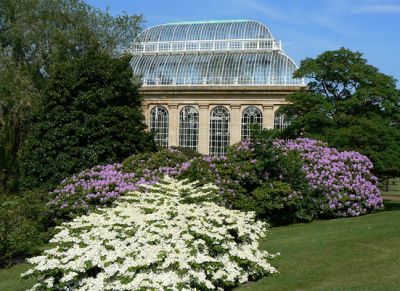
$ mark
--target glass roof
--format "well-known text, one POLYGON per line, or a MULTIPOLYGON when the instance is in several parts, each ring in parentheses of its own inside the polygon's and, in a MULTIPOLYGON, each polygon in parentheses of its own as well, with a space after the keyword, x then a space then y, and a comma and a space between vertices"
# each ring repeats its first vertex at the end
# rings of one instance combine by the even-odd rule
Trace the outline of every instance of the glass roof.
POLYGON ((266 26, 258 22, 249 20, 221 20, 219 21, 205 21, 169 23, 155 26, 145 30, 139 36, 139 41, 153 42, 166 41, 208 40, 242 39, 267 39, 272 38, 272 34, 266 26))
POLYGON ((297 68, 296 64, 284 53, 280 42, 273 38, 271 33, 267 27, 259 22, 247 20, 225 21, 204 21, 173 23, 169 23, 152 27, 142 32, 132 47, 132 56, 131 64, 134 74, 142 76, 144 86, 154 86, 171 85, 176 86, 187 85, 303 85, 303 80, 292 78, 293 73, 297 68))
POLYGON ((293 61, 281 52, 274 52, 233 53, 228 52, 220 53, 185 54, 137 55, 133 56, 131 63, 133 69, 133 73, 142 76, 144 86, 159 85, 291 85, 302 84, 302 79, 295 79, 291 77, 293 73, 297 68, 293 61))

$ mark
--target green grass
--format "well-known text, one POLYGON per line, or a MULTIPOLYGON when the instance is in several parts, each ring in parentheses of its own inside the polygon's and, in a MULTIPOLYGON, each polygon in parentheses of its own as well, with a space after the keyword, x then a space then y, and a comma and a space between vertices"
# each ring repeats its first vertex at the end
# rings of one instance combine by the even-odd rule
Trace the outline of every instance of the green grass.
MULTIPOLYGON (((400 202, 385 201, 386 210, 375 214, 354 218, 317 221, 307 224, 302 224, 273 228, 267 240, 262 243, 262 248, 272 252, 281 252, 281 256, 271 263, 279 269, 280 274, 243 285, 236 290, 255 290, 259 291, 270 290, 400 290, 400 202)), ((0 291, 14 291, 23 290, 33 285, 32 281, 18 281, 19 274, 27 270, 27 264, 21 264, 8 269, 0 270, 0 291)))
POLYGON ((14 291, 25 290, 32 287, 34 283, 33 279, 29 280, 25 280, 19 279, 20 274, 28 270, 29 268, 28 264, 22 263, 6 269, 0 269, 0 290, 3 291, 14 291))
POLYGON ((278 267, 280 274, 274 277, 266 277, 256 282, 243 285, 239 290, 391 290, 400 290, 400 202, 394 202, 386 201, 386 210, 375 214, 354 218, 350 218, 322 221, 316 221, 309 224, 302 224, 273 228, 269 237, 262 245, 263 248, 273 252, 281 252, 281 257, 273 261, 273 265, 278 267))

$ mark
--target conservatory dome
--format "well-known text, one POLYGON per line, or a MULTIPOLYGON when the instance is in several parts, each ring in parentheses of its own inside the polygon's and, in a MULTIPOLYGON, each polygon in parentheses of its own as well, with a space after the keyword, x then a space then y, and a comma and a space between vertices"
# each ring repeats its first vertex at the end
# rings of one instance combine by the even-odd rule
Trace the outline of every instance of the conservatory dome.
POLYGON ((254 86, 261 85, 302 85, 304 80, 291 77, 297 68, 293 60, 284 53, 280 42, 275 39, 268 28, 259 22, 248 20, 229 20, 225 21, 204 21, 169 23, 155 26, 145 30, 138 36, 137 41, 133 44, 132 51, 133 56, 131 62, 133 73, 142 77, 143 86, 199 86, 222 85, 250 85, 254 86))

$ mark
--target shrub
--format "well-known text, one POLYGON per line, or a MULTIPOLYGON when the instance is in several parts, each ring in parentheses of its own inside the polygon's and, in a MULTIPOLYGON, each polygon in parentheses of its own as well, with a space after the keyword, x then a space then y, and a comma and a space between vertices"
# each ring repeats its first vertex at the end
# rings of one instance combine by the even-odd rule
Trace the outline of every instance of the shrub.
POLYGON ((382 202, 375 178, 371 173, 372 164, 366 157, 354 152, 340 152, 316 141, 301 139, 290 141, 277 140, 268 132, 254 137, 252 141, 246 140, 230 147, 225 157, 216 157, 200 156, 177 149, 163 150, 156 153, 147 153, 135 155, 128 158, 121 164, 98 166, 67 179, 52 193, 55 197, 52 203, 57 218, 68 219, 87 212, 88 209, 109 205, 117 198, 130 190, 136 190, 140 184, 154 184, 165 175, 197 182, 202 186, 212 181, 219 188, 220 204, 229 208, 256 211, 257 217, 266 220, 275 225, 301 221, 308 221, 319 215, 326 217, 354 216, 366 213, 382 207, 382 202), (261 201, 266 204, 260 206, 261 201))
MULTIPOLYGON (((281 217, 278 221, 274 218, 264 216, 268 212, 247 208, 252 204, 242 202, 253 199, 251 193, 265 182, 284 181, 288 183, 293 191, 297 193, 302 193, 305 201, 314 201, 309 197, 311 192, 302 169, 302 163, 297 153, 283 154, 281 149, 272 147, 272 140, 266 139, 262 142, 254 143, 244 141, 237 145, 230 147, 226 157, 216 157, 200 156, 178 149, 162 150, 156 153, 145 153, 132 156, 126 159, 121 165, 117 164, 96 167, 65 180, 52 194, 56 196, 52 203, 55 207, 54 211, 57 218, 62 220, 69 219, 81 214, 86 213, 88 209, 100 206, 106 206, 129 190, 135 190, 140 184, 154 184, 165 175, 197 182, 202 186, 212 181, 219 187, 220 204, 233 209, 255 210, 259 218, 266 219, 275 224, 293 220, 292 213, 287 212, 288 218, 281 217)), ((298 212, 303 212, 303 217, 313 217, 315 212, 310 205, 315 206, 315 202, 306 207, 303 202, 298 212)))
POLYGON ((250 210, 255 211, 259 218, 265 219, 274 225, 279 225, 302 221, 311 221, 317 214, 317 205, 318 197, 308 184, 306 177, 302 169, 303 162, 297 153, 286 153, 278 147, 273 146, 273 136, 269 135, 259 136, 255 135, 252 141, 245 140, 235 146, 231 147, 228 153, 228 159, 234 161, 239 177, 237 178, 246 190, 245 194, 237 197, 234 204, 236 209, 250 210), (240 176, 244 177, 241 181, 240 176))
POLYGON ((316 200, 314 197, 305 195, 298 191, 293 190, 290 184, 279 181, 267 181, 253 191, 240 202, 242 210, 256 211, 258 217, 264 218, 274 225, 281 225, 299 222, 311 221, 317 214, 316 211, 316 200))
POLYGON ((325 198, 324 203, 320 205, 323 215, 339 217, 342 216, 356 216, 368 213, 372 211, 383 207, 382 199, 380 195, 380 191, 377 185, 377 179, 371 172, 373 165, 371 161, 366 157, 356 152, 339 151, 333 148, 329 148, 325 143, 310 139, 298 139, 286 141, 276 141, 275 145, 289 152, 294 151, 299 153, 304 161, 303 171, 305 172, 309 183, 312 187, 321 193, 321 196, 325 198))
POLYGON ((23 196, 12 196, 0 195, 0 265, 8 265, 23 258, 37 253, 48 237, 47 231, 50 226, 49 211, 46 198, 47 194, 42 189, 33 191, 25 192, 23 196))
POLYGON ((122 173, 121 168, 121 164, 113 164, 109 165, 97 166, 73 176, 63 180, 59 186, 49 194, 53 198, 50 202, 54 218, 57 222, 70 219, 85 213, 90 209, 104 206, 108 206, 117 198, 122 194, 130 190, 136 190, 138 184, 145 183, 144 179, 135 179, 135 174, 131 173, 122 173))
POLYGON ((153 153, 143 153, 131 156, 124 160, 122 164, 122 170, 126 173, 134 173, 138 176, 142 176, 147 175, 151 173, 161 173, 162 175, 167 174, 171 176, 174 176, 178 174, 178 168, 189 160, 188 156, 183 152, 179 150, 175 149, 161 149, 160 151, 153 153))
POLYGON ((85 216, 80 217, 59 227, 59 232, 52 240, 56 247, 45 251, 43 255, 28 260, 34 267, 22 276, 39 276, 39 281, 33 288, 37 290, 47 289, 114 290, 211 290, 234 287, 240 283, 276 272, 276 269, 269 264, 268 259, 275 256, 259 249, 258 241, 265 235, 266 224, 254 221, 254 213, 245 213, 221 207, 212 202, 217 187, 209 185, 196 188, 191 184, 166 177, 159 184, 148 186, 142 191, 131 192, 119 200, 114 208, 103 209, 85 216))
POLYGON ((139 185, 148 184, 154 184, 165 175, 177 176, 190 166, 186 156, 180 151, 174 149, 170 150, 163 149, 155 153, 143 153, 131 156, 124 160, 123 164, 113 164, 98 166, 91 168, 71 177, 64 179, 61 183, 50 195, 53 198, 50 203, 52 205, 53 213, 56 222, 64 221, 86 213, 88 210, 111 205, 113 201, 128 191, 133 191, 137 189, 139 185))
POLYGON ((213 157, 205 156, 192 159, 189 164, 189 166, 177 177, 180 179, 187 179, 190 181, 199 181, 199 183, 203 185, 209 183, 211 180, 219 189, 220 200, 222 204, 229 208, 235 208, 235 202, 237 198, 244 194, 246 190, 236 178, 238 173, 240 177, 240 170, 234 162, 229 161, 227 157, 213 157))

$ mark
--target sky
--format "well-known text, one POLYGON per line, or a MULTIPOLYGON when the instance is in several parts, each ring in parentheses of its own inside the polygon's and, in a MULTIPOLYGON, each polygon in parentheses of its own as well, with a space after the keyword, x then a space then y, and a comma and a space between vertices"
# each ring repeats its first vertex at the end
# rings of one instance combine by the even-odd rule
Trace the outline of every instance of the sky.
MULTIPOLYGON (((109 9, 111 14, 116 15, 125 12, 129 14, 143 14, 145 20, 143 24, 144 28, 170 22, 208 20, 248 19, 262 22, 269 28, 275 38, 282 41, 284 50, 298 65, 302 59, 309 57, 313 58, 327 50, 334 50, 342 47, 361 52, 371 65, 375 66, 383 73, 393 76, 398 80, 400 80, 400 0, 86 0, 87 3, 102 10, 109 9)), ((396 86, 400 87, 400 82, 398 81, 396 86)))

